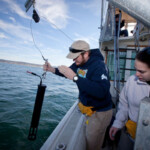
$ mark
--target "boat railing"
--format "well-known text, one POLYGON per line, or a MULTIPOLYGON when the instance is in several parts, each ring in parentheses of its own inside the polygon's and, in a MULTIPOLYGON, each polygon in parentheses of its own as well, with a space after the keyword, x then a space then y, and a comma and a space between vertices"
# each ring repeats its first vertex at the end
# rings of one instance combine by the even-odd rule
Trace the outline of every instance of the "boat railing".
POLYGON ((80 149, 84 150, 86 149, 85 134, 85 129, 84 131, 85 125, 85 115, 84 115, 80 112, 77 103, 78 105, 78 101, 76 101, 72 107, 69 110, 64 117, 60 122, 52 133, 41 148, 41 150, 75 150, 80 149))

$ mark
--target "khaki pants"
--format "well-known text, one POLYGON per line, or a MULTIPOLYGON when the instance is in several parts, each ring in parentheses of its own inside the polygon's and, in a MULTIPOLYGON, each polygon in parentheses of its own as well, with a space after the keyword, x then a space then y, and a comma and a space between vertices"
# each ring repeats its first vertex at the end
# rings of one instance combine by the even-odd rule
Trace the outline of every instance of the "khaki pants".
POLYGON ((103 142, 106 130, 110 123, 112 116, 112 108, 111 110, 100 112, 95 112, 91 117, 87 117, 88 123, 86 125, 86 143, 87 141, 86 148, 87 146, 86 150, 101 150, 101 149, 103 142))

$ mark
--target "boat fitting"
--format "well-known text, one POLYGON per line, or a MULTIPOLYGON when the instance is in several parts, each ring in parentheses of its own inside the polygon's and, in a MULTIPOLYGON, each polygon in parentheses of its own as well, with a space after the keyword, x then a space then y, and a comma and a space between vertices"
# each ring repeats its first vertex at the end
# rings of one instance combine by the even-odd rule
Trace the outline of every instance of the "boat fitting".
POLYGON ((66 147, 65 144, 61 143, 56 146, 56 150, 65 150, 66 147))

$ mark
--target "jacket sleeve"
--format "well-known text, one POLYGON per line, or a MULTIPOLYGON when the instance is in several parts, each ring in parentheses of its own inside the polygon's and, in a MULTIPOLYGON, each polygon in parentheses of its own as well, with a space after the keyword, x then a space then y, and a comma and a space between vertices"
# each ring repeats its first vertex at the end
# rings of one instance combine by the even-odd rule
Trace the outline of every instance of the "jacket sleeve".
POLYGON ((125 24, 125 20, 122 20, 120 24, 120 28, 122 28, 125 24))
POLYGON ((128 102, 128 88, 129 90, 128 83, 130 81, 128 81, 123 88, 120 95, 119 99, 118 110, 116 114, 116 116, 114 122, 112 126, 117 127, 115 128, 119 128, 121 129, 124 125, 125 127, 125 123, 128 119, 128 113, 129 109, 128 102))
POLYGON ((64 77, 64 75, 59 72, 58 68, 54 68, 56 69, 55 73, 56 75, 64 77))
MULTIPOLYGON (((54 68, 56 69, 55 74, 59 76, 67 78, 64 76, 64 75, 59 72, 58 68, 54 68)), ((68 68, 71 68, 75 73, 77 69, 76 68, 76 67, 74 63, 68 68)))
POLYGON ((79 80, 76 82, 78 87, 81 92, 85 92, 90 95, 92 96, 100 99, 105 98, 105 97, 109 90, 110 86, 110 84, 106 73, 105 68, 99 68, 97 67, 93 72, 90 79, 86 78, 83 78, 79 76, 79 80))

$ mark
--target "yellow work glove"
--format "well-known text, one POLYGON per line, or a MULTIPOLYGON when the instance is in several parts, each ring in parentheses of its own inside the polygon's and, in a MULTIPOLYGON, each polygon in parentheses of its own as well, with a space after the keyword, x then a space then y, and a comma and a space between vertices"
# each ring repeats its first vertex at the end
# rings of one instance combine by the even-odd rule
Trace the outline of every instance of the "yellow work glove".
POLYGON ((79 110, 80 108, 81 113, 88 115, 86 116, 91 116, 92 114, 96 112, 97 111, 94 111, 90 108, 94 108, 91 106, 84 106, 80 101, 78 104, 79 110))
POLYGON ((127 129, 127 131, 134 140, 135 138, 136 133, 136 129, 137 125, 136 122, 132 121, 133 120, 128 120, 125 125, 127 129))

